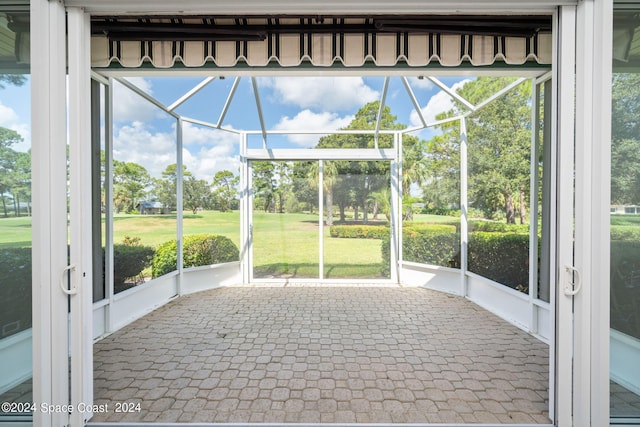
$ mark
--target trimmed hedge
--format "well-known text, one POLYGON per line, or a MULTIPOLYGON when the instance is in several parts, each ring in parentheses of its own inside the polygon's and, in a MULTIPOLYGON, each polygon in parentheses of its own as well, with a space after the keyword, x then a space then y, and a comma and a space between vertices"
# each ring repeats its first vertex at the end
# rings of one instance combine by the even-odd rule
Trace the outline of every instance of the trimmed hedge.
POLYGON ((499 283, 515 289, 519 286, 523 288, 528 288, 529 278, 529 234, 502 233, 474 232, 469 234, 468 255, 468 270, 499 283))
MULTIPOLYGON (((523 289, 528 287, 529 271, 529 235, 516 233, 475 232, 469 234, 468 255, 468 267, 470 271, 492 280, 515 289, 520 285, 523 289)), ((460 268, 460 234, 455 232, 415 228, 404 229, 403 240, 403 259, 412 262, 455 268, 460 268)), ((389 274, 389 238, 386 238, 382 247, 383 264, 382 269, 383 274, 389 274)))
POLYGON ((611 266, 610 270, 611 292, 611 327, 630 336, 640 339, 640 317, 637 312, 638 290, 640 286, 640 241, 611 241, 611 266))
POLYGON ((0 250, 0 339, 20 332, 30 328, 32 324, 32 255, 31 248, 5 248, 0 250))
POLYGON ((390 235, 390 226, 374 225, 332 225, 330 228, 330 236, 334 238, 354 238, 377 239, 383 239, 390 235))
POLYGON ((611 241, 640 241, 640 227, 636 226, 622 225, 611 225, 610 231, 611 241))
MULTIPOLYGON (((235 261, 239 261, 239 250, 231 240, 224 236, 208 234, 195 235, 185 236, 183 246, 183 268, 202 266, 235 261)), ((152 276, 155 278, 171 272, 177 270, 177 244, 176 240, 171 240, 160 245, 156 250, 152 263, 152 276)))
POLYGON ((529 233, 529 224, 508 224, 505 222, 488 221, 478 220, 469 220, 468 223, 469 232, 484 232, 507 233, 529 233))
POLYGON ((459 228, 456 224, 442 223, 434 223, 406 222, 403 225, 403 236, 414 232, 423 233, 455 233, 459 232, 459 228))
POLYGON ((144 269, 150 266, 155 252, 153 248, 148 246, 144 246, 137 244, 114 244, 113 248, 114 254, 114 269, 113 273, 114 287, 114 292, 117 293, 132 287, 132 283, 127 283, 129 279, 138 277, 144 269))

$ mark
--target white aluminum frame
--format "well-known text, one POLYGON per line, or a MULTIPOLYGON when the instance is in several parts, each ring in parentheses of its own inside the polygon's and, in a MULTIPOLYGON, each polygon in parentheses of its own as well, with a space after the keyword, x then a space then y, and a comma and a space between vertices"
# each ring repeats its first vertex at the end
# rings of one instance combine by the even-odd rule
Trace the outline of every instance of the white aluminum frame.
MULTIPOLYGON (((86 249, 92 247, 92 223, 85 218, 92 218, 92 187, 86 184, 92 181, 92 168, 85 166, 92 163, 91 144, 87 144, 91 139, 91 94, 90 45, 90 18, 81 8, 67 8, 69 63, 69 158, 70 169, 70 265, 76 266, 77 272, 71 275, 72 281, 71 288, 77 288, 77 293, 70 295, 71 355, 70 371, 71 375, 71 405, 77 409, 81 403, 93 401, 93 348, 92 344, 93 332, 92 322, 93 316, 92 304, 93 288, 93 260, 92 251, 86 249)), ((70 414, 70 424, 75 425, 82 425, 92 417, 92 413, 75 410, 70 414)))
POLYGON ((575 321, 580 327, 576 333, 574 377, 581 378, 583 382, 574 384, 575 399, 574 404, 576 408, 589 408, 589 411, 576 411, 574 423, 589 422, 594 426, 607 425, 610 421, 609 407, 610 387, 609 351, 610 343, 610 230, 611 134, 611 92, 612 70, 613 0, 600 0, 591 2, 579 2, 577 10, 577 39, 576 114, 576 266, 582 275, 582 289, 574 299, 575 321))
MULTIPOLYGON (((608 423, 608 371, 604 373, 608 360, 608 286, 592 286, 608 281, 608 241, 608 182, 610 94, 611 0, 586 0, 582 2, 545 0, 516 2, 505 0, 482 1, 462 0, 455 9, 469 13, 542 13, 556 10, 554 66, 554 98, 553 165, 561 166, 552 180, 558 196, 551 209, 559 216, 553 233, 557 254, 552 259, 556 280, 552 281, 551 304, 556 307, 556 336, 550 350, 558 359, 550 366, 553 385, 550 391, 552 418, 562 427, 583 422, 596 426, 608 423), (575 297, 566 296, 554 285, 575 280, 563 267, 573 267, 573 229, 574 153, 576 157, 576 183, 578 211, 576 215, 576 265, 582 274, 585 288, 575 297), (578 124, 576 132, 585 139, 575 146, 574 123, 578 124), (583 381, 587 389, 581 390, 578 381, 583 381), (579 97, 576 109, 574 93, 579 97), (576 319, 572 316, 574 301, 576 319)), ((66 370, 68 353, 66 295, 58 290, 58 282, 66 267, 66 207, 65 50, 65 10, 61 2, 33 0, 31 4, 32 84, 33 157, 34 215, 33 221, 34 359, 34 397, 36 401, 64 404, 68 398, 68 378, 66 370)), ((275 0, 268 3, 252 0, 239 5, 231 0, 216 3, 216 13, 275 13, 286 9, 290 13, 360 13, 364 6, 369 13, 417 13, 450 12, 451 2, 440 0, 425 5, 422 0, 406 0, 398 3, 376 0, 329 1, 322 4, 275 0)), ((87 7, 83 12, 100 14, 174 13, 176 4, 167 0, 66 0, 66 6, 87 7)), ((78 9, 70 13, 70 74, 88 77, 81 36, 86 29, 86 21, 78 9)), ((35 412, 34 423, 40 426, 59 426, 68 424, 68 415, 35 412)), ((181 13, 205 13, 211 10, 211 2, 204 0, 181 3, 181 13)), ((89 92, 79 93, 85 82, 78 82, 72 91, 77 91, 70 99, 70 112, 82 105, 89 92)), ((84 212, 83 191, 77 191, 78 203, 72 209, 73 216, 84 212)), ((74 255, 82 263, 72 275, 88 272, 85 257, 74 255)), ((80 226, 71 243, 83 245, 86 240, 80 226)), ((250 188, 250 177, 246 163, 243 168, 245 188, 250 188)), ((85 158, 81 149, 71 156, 74 161, 85 158)), ((249 223, 244 230, 244 239, 252 240, 249 223)), ((78 138, 85 133, 81 126, 71 132, 78 138)), ((74 277, 74 283, 82 283, 79 298, 84 290, 84 280, 74 277)), ((74 338, 85 331, 74 327, 74 338)), ((85 392, 73 390, 74 400, 85 392)), ((72 379, 74 390, 81 382, 72 379)), ((81 425, 75 416, 71 425, 81 425)), ((247 200, 245 209, 252 208, 247 200)))
POLYGON ((573 266, 574 236, 573 232, 574 212, 574 149, 575 139, 574 132, 575 108, 574 99, 576 24, 576 7, 567 6, 560 9, 555 23, 554 78, 556 88, 553 92, 554 101, 551 106, 554 110, 552 117, 558 117, 553 123, 552 140, 553 154, 551 164, 556 165, 556 172, 552 179, 552 187, 557 189, 556 201, 552 201, 552 211, 557 213, 557 225, 552 231, 552 241, 556 242, 556 253, 552 260, 551 270, 556 278, 551 284, 551 306, 556 308, 555 323, 556 339, 551 343, 550 352, 556 356, 556 363, 551 365, 550 372, 555 399, 550 408, 559 427, 573 425, 572 413, 585 408, 573 407, 574 380, 572 360, 573 356, 574 325, 573 320, 573 298, 564 294, 562 285, 572 280, 565 268, 573 266))
MULTIPOLYGON (((365 279, 367 283, 399 283, 398 268, 398 255, 400 251, 397 243, 398 229, 401 225, 401 207, 400 203, 401 171, 398 142, 401 138, 402 132, 377 130, 371 131, 364 131, 338 131, 334 133, 359 134, 369 134, 374 136, 381 133, 394 135, 394 149, 272 149, 246 149, 246 138, 243 145, 244 157, 241 153, 241 164, 247 164, 247 171, 242 171, 241 176, 246 175, 245 180, 246 184, 241 185, 241 206, 247 206, 248 210, 240 213, 242 223, 246 222, 250 236, 241 249, 241 254, 246 252, 248 256, 241 260, 243 271, 247 271, 245 283, 316 283, 320 282, 341 283, 362 283, 364 279, 334 279, 326 280, 324 276, 324 178, 324 160, 380 161, 390 161, 391 219, 390 277, 386 279, 365 279), (319 169, 318 184, 319 217, 318 258, 319 273, 317 278, 276 279, 254 278, 253 247, 253 214, 254 210, 252 189, 253 161, 298 161, 310 160, 317 161, 319 169)), ((303 134, 306 132, 289 132, 293 134, 303 134)), ((277 131, 263 134, 275 133, 279 134, 283 132, 277 131)), ((245 136, 254 132, 244 132, 245 136)), ((315 130, 309 133, 320 133, 315 130)))
MULTIPOLYGON (((510 0, 492 0, 486 1, 460 0, 453 6, 448 0, 436 0, 426 3, 421 0, 404 0, 396 2, 390 2, 383 0, 353 0, 346 2, 339 0, 329 0, 321 3, 311 2, 300 2, 292 0, 272 0, 268 2, 257 0, 250 0, 239 3, 233 0, 220 0, 215 3, 215 14, 276 14, 284 11, 288 14, 317 14, 361 15, 364 10, 369 14, 380 14, 384 13, 397 14, 399 10, 406 14, 433 13, 450 13, 454 8, 457 13, 481 14, 494 13, 508 14, 519 13, 545 13, 554 12, 558 6, 576 5, 576 0, 529 0, 514 2, 510 0)), ((170 0, 110 0, 66 0, 67 5, 84 7, 90 14, 101 15, 113 14, 115 10, 123 14, 176 14, 176 4, 170 0)), ((210 14, 214 8, 209 0, 192 0, 180 4, 180 14, 210 14)))
MULTIPOLYGON (((31 62, 32 158, 33 216, 32 220, 33 258, 32 276, 33 288, 33 401, 62 405, 69 402, 68 340, 67 296, 61 291, 60 286, 67 263, 66 152, 66 68, 65 8, 61 3, 44 0, 33 0, 31 4, 31 62)), ((69 417, 65 414, 35 411, 32 424, 43 427, 67 425, 69 417)))

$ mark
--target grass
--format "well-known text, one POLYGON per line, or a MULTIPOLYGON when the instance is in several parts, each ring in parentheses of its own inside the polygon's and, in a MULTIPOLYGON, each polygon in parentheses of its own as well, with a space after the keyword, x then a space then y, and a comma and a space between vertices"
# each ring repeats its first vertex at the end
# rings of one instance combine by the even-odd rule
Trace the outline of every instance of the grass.
MULTIPOLYGON (((255 276, 263 278, 281 277, 290 278, 319 278, 319 249, 318 218, 316 214, 276 214, 255 212, 253 233, 255 276)), ((329 278, 379 278, 381 265, 381 241, 372 239, 339 239, 330 237, 328 227, 324 227, 324 277, 329 278)))
MULTIPOLYGON (((318 219, 317 214, 275 214, 256 211, 254 215, 254 255, 255 277, 319 278, 318 219)), ((330 237, 328 227, 324 228, 325 251, 324 249, 325 278, 367 278, 380 277, 381 255, 381 241, 370 239, 338 239, 330 237)), ((155 247, 164 242, 176 238, 176 230, 177 224, 175 215, 131 215, 121 214, 114 217, 114 243, 121 243, 125 236, 139 237, 141 244, 155 247)), ((229 238, 240 248, 240 217, 238 211, 221 213, 216 211, 202 211, 195 215, 185 212, 183 226, 184 235, 207 233, 223 235, 229 238)), ((31 247, 31 219, 26 217, 0 219, 0 247, 31 247)))
MULTIPOLYGON (((256 277, 319 278, 318 219, 317 214, 275 214, 256 211, 254 215, 254 227, 253 231, 254 247, 253 257, 256 277)), ((381 240, 369 239, 342 239, 330 237, 328 227, 324 227, 324 278, 380 278, 381 252, 381 240)), ((121 243, 125 236, 140 237, 142 244, 156 247, 163 242, 176 238, 176 215, 123 215, 114 217, 114 242, 121 243)), ((183 227, 184 235, 206 233, 225 235, 240 247, 240 217, 238 211, 228 212, 204 211, 194 215, 185 211, 183 227)), ((0 248, 31 247, 31 217, 0 218, 0 248)), ((414 222, 437 223, 454 223, 460 219, 455 217, 420 214, 414 214, 414 222)), ((611 224, 617 226, 640 227, 640 216, 624 215, 612 215, 611 224)))
POLYGON ((31 217, 12 217, 8 218, 0 218, 0 248, 25 247, 31 247, 31 217))

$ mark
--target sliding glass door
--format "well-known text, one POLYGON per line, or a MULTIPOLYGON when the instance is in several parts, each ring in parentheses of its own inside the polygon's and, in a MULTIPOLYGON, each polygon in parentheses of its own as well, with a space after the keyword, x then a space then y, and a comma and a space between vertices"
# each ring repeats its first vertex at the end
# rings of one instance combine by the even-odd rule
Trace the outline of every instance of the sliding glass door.
POLYGON ((610 413, 613 423, 640 422, 640 371, 637 366, 640 361, 640 29, 640 3, 617 5, 624 8, 614 12, 613 47, 611 179, 611 241, 610 276, 611 280, 610 299, 611 342, 610 399, 610 413))

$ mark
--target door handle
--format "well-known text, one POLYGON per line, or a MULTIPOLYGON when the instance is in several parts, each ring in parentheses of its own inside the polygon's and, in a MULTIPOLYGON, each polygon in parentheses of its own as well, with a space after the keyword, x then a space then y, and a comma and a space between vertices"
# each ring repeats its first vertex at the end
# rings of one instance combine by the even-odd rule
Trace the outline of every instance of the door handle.
POLYGON ((575 296, 581 289, 582 284, 579 270, 574 267, 570 266, 565 266, 564 268, 567 275, 566 283, 564 289, 564 294, 567 296, 575 296))
POLYGON ((67 295, 73 295, 77 294, 78 290, 74 283, 71 279, 71 288, 67 289, 65 282, 67 276, 66 272, 73 272, 77 269, 75 265, 68 265, 63 269, 60 280, 60 287, 63 293, 67 295))

